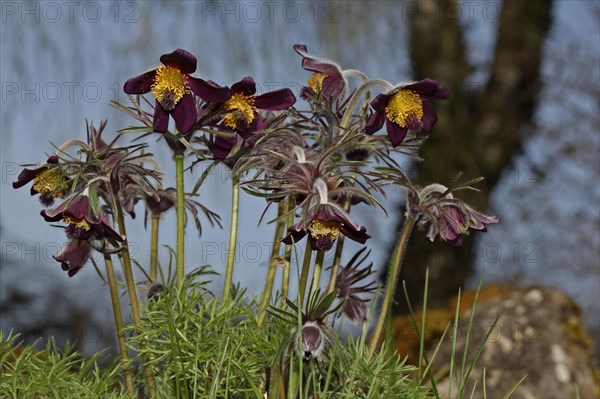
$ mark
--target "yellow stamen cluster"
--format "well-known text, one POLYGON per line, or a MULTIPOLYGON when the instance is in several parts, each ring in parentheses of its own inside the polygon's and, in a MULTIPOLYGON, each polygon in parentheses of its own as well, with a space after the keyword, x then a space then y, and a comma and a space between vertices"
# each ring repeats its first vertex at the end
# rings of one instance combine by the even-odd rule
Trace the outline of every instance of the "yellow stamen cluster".
POLYGON ((84 219, 79 219, 74 217, 68 216, 64 216, 63 218, 64 222, 69 223, 67 224, 75 225, 76 227, 81 229, 85 231, 89 231, 90 230, 90 226, 88 222, 84 219))
POLYGON ((178 102, 182 99, 185 94, 191 93, 190 88, 185 75, 181 73, 178 69, 168 66, 162 66, 157 69, 155 78, 151 88, 153 91, 152 93, 165 110, 170 111, 174 109, 178 102))
POLYGON ((419 95, 409 90, 401 90, 391 97, 386 108, 386 117, 393 122, 402 127, 406 126, 409 119, 414 118, 421 120, 423 116, 423 102, 419 95))
POLYGON ((232 129, 235 129, 243 125, 247 126, 253 122, 255 116, 254 114, 256 109, 254 105, 255 101, 254 97, 245 95, 241 93, 234 93, 224 106, 226 111, 233 111, 226 114, 223 119, 226 126, 232 129))
POLYGON ((49 169, 38 174, 33 180, 33 188, 36 192, 41 193, 51 193, 53 197, 58 198, 62 198, 64 194, 63 190, 60 189, 63 183, 63 179, 58 168, 49 169))
POLYGON ((344 223, 336 222, 328 222, 316 219, 309 224, 308 230, 310 234, 314 239, 319 240, 323 238, 327 238, 333 241, 337 238, 344 223))
POLYGON ((323 82, 324 80, 328 75, 324 73, 314 73, 308 80, 308 84, 311 89, 313 92, 318 94, 322 91, 323 87, 323 82))

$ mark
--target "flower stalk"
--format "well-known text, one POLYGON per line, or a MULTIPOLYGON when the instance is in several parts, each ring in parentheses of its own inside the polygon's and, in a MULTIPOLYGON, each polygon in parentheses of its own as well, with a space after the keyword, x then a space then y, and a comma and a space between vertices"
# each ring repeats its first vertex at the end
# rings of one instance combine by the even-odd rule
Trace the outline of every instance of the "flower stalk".
POLYGON ((153 282, 157 282, 158 260, 158 248, 159 228, 160 214, 153 214, 151 217, 151 239, 150 262, 150 278, 153 282))
MULTIPOLYGON (((134 279, 129 250, 127 234, 123 214, 120 203, 113 197, 115 216, 119 230, 120 235, 123 237, 122 248, 120 255, 129 296, 130 298, 130 303, 134 325, 138 328, 141 324, 141 318, 140 314, 136 288, 134 279)), ((153 375, 150 367, 146 366, 148 360, 142 355, 143 371, 147 386, 149 398, 156 397, 156 394, 153 375)), ((145 345, 140 342, 140 350, 145 345)))
POLYGON ((262 300, 259 312, 258 325, 262 327, 266 316, 266 311, 270 301, 276 271, 278 262, 277 258, 279 254, 281 239, 283 235, 286 224, 286 219, 283 218, 287 207, 286 205, 286 201, 283 200, 278 203, 278 216, 275 229, 275 233, 266 282, 262 300))
POLYGON ((298 290, 298 295, 300 303, 302 304, 304 300, 305 293, 310 267, 312 256, 312 249, 311 245, 310 240, 307 240, 301 273, 299 281, 298 290))
POLYGON ((232 281, 235 257, 238 225, 239 213, 239 192, 240 190, 239 177, 232 175, 232 192, 231 213, 230 236, 225 278, 223 292, 223 302, 229 300, 232 281))
POLYGON ((315 258, 315 262, 313 270, 313 279, 311 285, 310 293, 311 295, 319 289, 320 283, 320 279, 324 260, 324 256, 325 252, 323 251, 317 251, 317 254, 315 258))
POLYGON ((386 322, 387 315, 390 310, 395 291, 400 270, 406 249, 415 221, 415 216, 408 214, 400 236, 390 260, 388 276, 386 283, 386 289, 383 303, 376 327, 371 340, 370 349, 370 358, 374 355, 375 351, 379 348, 386 322))
POLYGON ((184 186, 184 180, 183 175, 184 171, 183 164, 183 154, 177 154, 173 157, 175 158, 176 172, 176 193, 177 201, 176 205, 177 219, 177 244, 176 267, 176 271, 177 281, 180 286, 182 284, 185 276, 185 252, 184 254, 185 248, 185 209, 184 205, 185 201, 184 186))
POLYGON ((126 343, 122 314, 117 286, 112 260, 110 254, 104 254, 104 258, 113 310, 120 354, 123 370, 125 386, 129 396, 133 397, 135 394, 128 353, 126 343))
MULTIPOLYGON (((284 266, 282 276, 282 298, 288 298, 289 294, 289 286, 290 270, 292 250, 292 245, 287 245, 286 243, 284 254, 284 266)), ((293 199, 289 197, 288 201, 287 210, 288 214, 287 218, 286 227, 288 228, 294 224, 294 212, 292 212, 292 203, 293 199)))

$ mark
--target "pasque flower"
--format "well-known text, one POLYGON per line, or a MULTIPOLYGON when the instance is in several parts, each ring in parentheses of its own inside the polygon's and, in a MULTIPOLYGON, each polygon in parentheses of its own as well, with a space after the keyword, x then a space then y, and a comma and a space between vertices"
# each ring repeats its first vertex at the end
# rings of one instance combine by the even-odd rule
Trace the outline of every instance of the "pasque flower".
POLYGON ((444 186, 438 184, 434 184, 424 188, 419 196, 421 198, 416 226, 420 230, 427 230, 426 236, 431 241, 438 240, 454 242, 457 245, 461 245, 465 236, 469 234, 470 229, 482 231, 487 231, 486 225, 499 223, 499 218, 496 216, 490 216, 479 212, 460 200, 453 197, 444 186), (443 197, 439 193, 446 193, 443 197))
POLYGON ((449 97, 449 92, 445 87, 434 80, 427 78, 418 82, 403 86, 397 87, 387 93, 380 94, 370 103, 374 110, 366 126, 366 134, 372 134, 381 129, 385 121, 388 135, 393 147, 400 145, 404 139, 408 131, 419 131, 423 130, 429 132, 437 121, 437 115, 431 100, 445 99, 449 97))
POLYGON ((40 202, 45 206, 51 206, 54 202, 54 198, 62 198, 67 190, 67 185, 68 179, 61 174, 61 170, 55 166, 59 164, 59 159, 56 155, 52 155, 48 159, 46 163, 37 167, 32 169, 26 168, 17 176, 17 181, 13 182, 13 188, 17 189, 33 181, 31 189, 31 195, 40 194, 40 202))
POLYGON ((231 92, 228 88, 219 86, 213 82, 194 77, 190 75, 196 71, 197 61, 196 57, 184 49, 177 49, 171 53, 161 55, 160 60, 164 65, 128 80, 123 87, 126 94, 144 94, 152 92, 156 99, 156 104, 153 125, 154 132, 167 133, 169 115, 173 116, 178 130, 183 134, 190 133, 197 121, 197 108, 192 92, 206 102, 223 102, 228 100, 231 92))
POLYGON ((316 211, 309 213, 306 219, 288 228, 288 235, 282 239, 282 242, 289 245, 298 241, 308 234, 312 249, 315 250, 326 251, 332 248, 333 245, 340 233, 354 241, 364 244, 370 237, 366 232, 366 228, 357 224, 353 221, 336 205, 328 203, 323 203, 317 206, 316 211))
POLYGON ((72 239, 89 239, 93 237, 99 239, 112 239, 120 242, 124 240, 111 226, 103 212, 99 210, 97 216, 93 210, 88 195, 84 193, 66 198, 63 202, 54 208, 42 210, 41 214, 47 222, 63 221, 68 224, 65 230, 68 237, 72 239))
MULTIPOLYGON (((251 77, 246 77, 232 85, 231 90, 231 97, 223 104, 222 108, 226 113, 223 119, 223 125, 226 129, 239 135, 242 139, 246 140, 250 138, 254 132, 259 131, 264 129, 264 121, 257 111, 258 109, 262 110, 275 111, 285 110, 290 107, 297 101, 291 89, 285 88, 265 93, 261 95, 255 96, 256 90, 256 85, 254 81, 251 77)), ((211 149, 216 159, 225 159, 235 144, 237 139, 236 136, 222 136, 220 135, 216 137, 215 142, 211 149)))
POLYGON ((41 211, 41 214, 47 222, 64 221, 67 225, 65 232, 70 241, 60 254, 53 258, 61 264, 62 269, 68 272, 69 277, 74 276, 83 266, 89 258, 92 248, 91 239, 108 239, 122 242, 123 238, 113 229, 103 212, 100 209, 97 216, 93 211, 87 193, 67 197, 63 202, 54 208, 41 211))
POLYGON ((304 93, 309 93, 315 96, 320 95, 327 100, 331 100, 335 101, 339 99, 344 95, 346 88, 346 82, 339 67, 333 62, 320 59, 307 53, 307 45, 298 45, 294 45, 294 50, 303 57, 302 62, 302 68, 309 71, 313 72, 308 81, 308 87, 305 88, 304 93))

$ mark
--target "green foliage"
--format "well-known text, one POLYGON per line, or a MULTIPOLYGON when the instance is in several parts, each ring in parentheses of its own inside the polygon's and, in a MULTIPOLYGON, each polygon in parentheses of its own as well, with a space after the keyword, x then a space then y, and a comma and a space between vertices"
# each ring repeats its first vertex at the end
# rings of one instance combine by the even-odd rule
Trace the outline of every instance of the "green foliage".
POLYGON ((93 398, 104 398, 108 399, 127 398, 121 380, 121 367, 116 361, 108 366, 100 367, 98 361, 99 353, 88 359, 82 359, 68 347, 60 350, 51 340, 43 350, 36 350, 33 346, 18 346, 18 336, 10 334, 5 337, 0 329, 0 397, 13 399, 54 398, 66 399, 93 398))

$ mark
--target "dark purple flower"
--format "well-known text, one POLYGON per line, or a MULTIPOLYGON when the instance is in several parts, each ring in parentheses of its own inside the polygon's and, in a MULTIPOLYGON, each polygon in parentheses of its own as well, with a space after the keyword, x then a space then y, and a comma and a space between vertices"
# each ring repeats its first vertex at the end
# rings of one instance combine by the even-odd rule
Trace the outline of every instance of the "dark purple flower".
POLYGON ((183 49, 178 49, 169 54, 163 54, 159 59, 164 65, 138 76, 129 79, 123 87, 126 94, 145 94, 151 91, 157 100, 153 122, 153 130, 165 134, 168 130, 168 123, 169 115, 173 116, 178 130, 184 134, 190 133, 197 121, 197 111, 193 93, 205 101, 210 102, 223 102, 228 100, 231 94, 228 88, 219 86, 213 82, 190 76, 196 71, 197 61, 196 57, 183 49))
POLYGON ((418 82, 393 89, 389 92, 380 94, 370 103, 374 111, 366 126, 366 134, 372 134, 381 129, 385 121, 388 135, 393 147, 400 145, 404 139, 408 131, 430 131, 437 120, 437 115, 431 100, 447 99, 449 95, 447 88, 432 79, 427 78, 418 82))
POLYGON ((475 210, 460 200, 452 198, 444 198, 436 200, 434 199, 426 203, 419 206, 421 210, 416 226, 420 230, 427 230, 427 238, 431 241, 438 239, 453 242, 457 245, 461 245, 465 235, 468 235, 470 229, 482 231, 487 231, 486 224, 494 224, 499 222, 498 216, 489 216, 481 213, 475 210))
POLYGON ((41 211, 41 214, 47 222, 54 222, 62 220, 69 225, 65 230, 68 237, 72 239, 86 240, 91 238, 104 239, 102 238, 112 239, 120 242, 124 239, 111 227, 109 222, 101 211, 95 215, 90 203, 89 197, 83 193, 74 197, 70 197, 54 208, 41 211))
MULTIPOLYGON (((256 85, 254 81, 251 77, 246 77, 231 86, 231 98, 226 101, 223 105, 224 112, 227 112, 223 118, 223 124, 227 130, 238 134, 242 139, 246 140, 250 139, 253 133, 265 129, 264 121, 257 111, 257 109, 272 111, 279 111, 284 110, 290 107, 297 101, 291 89, 286 88, 265 93, 255 97, 256 89, 256 85)), ((220 135, 216 137, 215 142, 211 149, 216 159, 225 159, 237 141, 236 135, 231 136, 220 135)))
POLYGON ((314 73, 308 80, 308 86, 305 91, 309 92, 313 95, 320 95, 327 100, 337 101, 344 95, 346 88, 346 82, 339 67, 334 62, 319 59, 309 54, 308 53, 306 45, 294 45, 294 50, 303 57, 302 62, 302 68, 314 73))
POLYGON ((37 167, 32 169, 26 168, 17 176, 17 181, 13 182, 13 188, 17 189, 33 181, 31 189, 31 195, 40 194, 40 202, 45 206, 51 206, 56 198, 62 198, 67 190, 67 185, 68 179, 62 175, 60 169, 53 166, 59 164, 59 159, 56 155, 52 155, 48 159, 46 163, 37 167))
POLYGON ((63 270, 68 272, 68 276, 72 277, 80 270, 90 257, 91 250, 92 248, 88 240, 84 239, 72 239, 63 250, 61 253, 53 257, 56 261, 60 262, 63 270))
POLYGON ((341 233, 348 238, 363 244, 371 237, 366 232, 366 228, 355 223, 337 206, 327 203, 319 204, 317 211, 307 217, 306 221, 302 220, 297 224, 288 228, 288 235, 282 239, 282 242, 289 245, 298 241, 308 234, 311 241, 311 246, 313 250, 327 251, 332 248, 333 244, 339 235, 341 233))
POLYGON ((360 260, 359 258, 367 248, 365 246, 355 254, 346 266, 340 269, 336 281, 337 297, 342 299, 344 302, 342 309, 342 313, 346 315, 352 323, 361 323, 366 321, 367 310, 366 303, 368 300, 361 297, 360 294, 372 293, 375 289, 375 281, 359 286, 356 284, 373 274, 372 263, 365 267, 359 269, 360 266, 369 255, 370 251, 365 254, 360 260))

